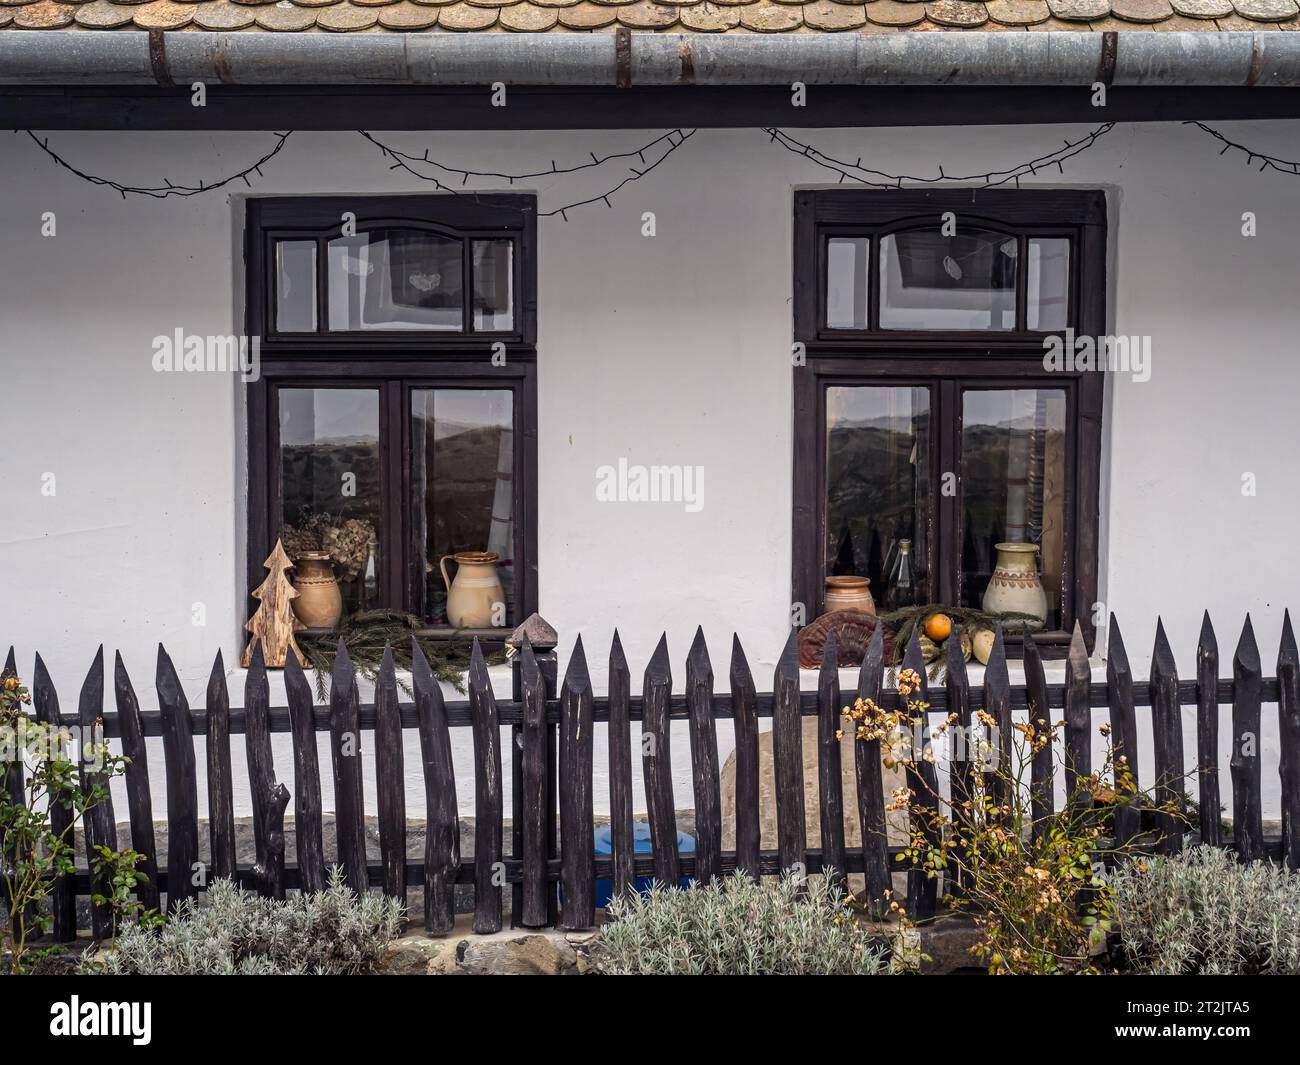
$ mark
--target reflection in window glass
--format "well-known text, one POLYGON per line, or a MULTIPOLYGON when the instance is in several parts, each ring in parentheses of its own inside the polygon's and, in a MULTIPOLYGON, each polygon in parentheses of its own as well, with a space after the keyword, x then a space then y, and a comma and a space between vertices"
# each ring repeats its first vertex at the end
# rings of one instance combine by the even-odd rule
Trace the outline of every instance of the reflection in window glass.
POLYGON ((827 250, 827 324, 829 328, 856 329, 862 330, 868 328, 868 274, 870 241, 866 238, 836 238, 829 240, 827 250))
POLYGON ((879 322, 881 329, 1010 330, 1015 328, 1017 239, 996 232, 968 229, 947 237, 935 228, 890 234, 879 241, 880 299, 879 322))
POLYGON ((1030 238, 1028 242, 1027 287, 1027 326, 1029 330, 1056 331, 1065 329, 1068 318, 1069 266, 1070 241, 1066 238, 1030 238))
POLYGON ((276 293, 276 331, 281 332, 315 332, 316 326, 316 241, 277 241, 275 245, 276 293))
POLYGON ((928 602, 930 422, 929 392, 926 388, 832 386, 826 390, 827 518, 826 574, 868 576, 876 603, 887 608, 896 604, 895 585, 901 541, 910 541, 911 589, 903 591, 901 604, 928 602))
POLYGON ((372 231, 332 240, 328 246, 329 326, 332 331, 394 330, 457 331, 464 329, 462 241, 423 231, 392 229, 372 231))
POLYGON ((1061 628, 1062 580, 1065 547, 1064 506, 1066 462, 1066 394, 1063 390, 1021 389, 986 391, 969 390, 964 393, 961 448, 963 537, 961 578, 962 604, 979 608, 997 560, 997 543, 1038 544, 1041 580, 1048 597, 1047 630, 1061 628))
POLYGON ((475 331, 509 331, 513 329, 513 242, 509 240, 474 240, 472 249, 473 265, 473 323, 475 331))
POLYGON ((305 550, 329 553, 347 612, 378 607, 379 537, 381 530, 381 503, 379 457, 379 392, 373 389, 285 388, 278 391, 279 415, 282 538, 291 558, 298 558, 305 550))
POLYGON ((415 556, 419 565, 419 612, 426 623, 475 628, 515 624, 514 595, 514 525, 513 502, 514 452, 513 396, 509 389, 417 389, 412 392, 412 456, 411 491, 415 556), (440 566, 445 556, 489 552, 495 559, 457 562, 447 558, 446 568, 453 585, 462 571, 470 589, 473 582, 490 580, 494 572, 500 583, 506 606, 504 617, 475 617, 472 594, 448 616, 448 591, 440 566), (469 617, 457 611, 470 610, 469 617))

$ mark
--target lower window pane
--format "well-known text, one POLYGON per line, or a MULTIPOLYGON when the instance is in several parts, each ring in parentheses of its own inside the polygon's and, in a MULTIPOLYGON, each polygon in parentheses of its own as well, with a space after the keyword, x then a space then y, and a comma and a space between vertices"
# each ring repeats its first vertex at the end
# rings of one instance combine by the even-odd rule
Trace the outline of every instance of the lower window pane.
POLYGON ((827 461, 827 541, 824 573, 828 576, 854 575, 870 578, 870 589, 879 609, 929 602, 928 542, 930 442, 930 402, 928 389, 920 387, 877 387, 831 386, 826 391, 827 461))
MULTIPOLYGON (((379 457, 379 396, 375 389, 285 388, 278 391, 279 417, 282 539, 291 558, 300 563, 304 555, 324 555, 308 567, 298 566, 300 580, 311 569, 313 581, 328 581, 331 569, 338 583, 345 613, 379 607, 378 575, 380 570, 381 499, 379 457)), ((313 585, 311 620, 299 609, 299 617, 312 623, 329 612, 329 595, 313 585)))
POLYGON ((418 389, 412 392, 412 507, 415 557, 419 568, 419 612, 426 623, 466 628, 502 627, 516 623, 515 613, 513 481, 514 473, 513 395, 509 389, 418 389))
POLYGON ((1064 550, 1064 501, 1066 466, 1066 394, 1063 390, 1020 389, 964 392, 961 442, 963 530, 961 586, 963 605, 997 613, 1014 612, 1044 617, 1042 628, 1061 629, 1064 550))

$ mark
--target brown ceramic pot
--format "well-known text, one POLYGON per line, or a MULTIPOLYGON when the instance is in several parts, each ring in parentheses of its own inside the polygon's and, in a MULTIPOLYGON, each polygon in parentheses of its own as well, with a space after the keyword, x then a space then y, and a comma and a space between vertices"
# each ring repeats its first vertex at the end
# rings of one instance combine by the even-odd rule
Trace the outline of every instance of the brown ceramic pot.
POLYGON ((300 621, 310 628, 334 629, 338 624, 342 613, 342 596, 330 556, 323 552, 304 552, 295 562, 295 573, 294 585, 299 595, 292 601, 293 611, 300 621))
POLYGON ((830 576, 825 579, 825 609, 826 613, 844 610, 855 610, 872 616, 876 616, 876 607, 869 588, 869 577, 846 576, 830 576))

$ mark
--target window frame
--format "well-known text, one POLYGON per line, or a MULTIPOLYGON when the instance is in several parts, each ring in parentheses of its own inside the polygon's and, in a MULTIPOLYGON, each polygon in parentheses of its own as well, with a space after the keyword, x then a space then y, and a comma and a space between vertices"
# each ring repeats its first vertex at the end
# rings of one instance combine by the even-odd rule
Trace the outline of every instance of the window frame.
MULTIPOLYGON (((1016 236, 1022 253, 1030 237, 1067 237, 1072 241, 1066 323, 1081 337, 1105 334, 1107 221, 1105 195, 1101 190, 1034 189, 850 190, 797 190, 794 199, 794 340, 803 345, 804 360, 793 368, 793 457, 792 602, 807 604, 809 619, 820 614, 823 601, 827 531, 826 388, 831 385, 929 387, 931 399, 931 495, 927 535, 931 600, 953 604, 960 603, 962 525, 960 448, 963 391, 1008 388, 1064 389, 1067 403, 1063 548, 1062 630, 1034 634, 1055 655, 1063 654, 1076 620, 1090 649, 1096 645, 1092 611, 1097 592, 1101 433, 1104 382, 1101 372, 1046 372, 1042 366, 1045 339, 1066 331, 1026 330, 1028 263, 1017 271, 1016 323, 1013 330, 879 330, 879 252, 882 236, 924 223, 935 226, 944 211, 956 211, 959 227, 992 229, 1016 236), (827 292, 826 251, 831 237, 870 237, 867 329, 830 328, 826 323, 827 292), (958 473, 958 494, 945 497, 938 488, 944 470, 958 473)), ((1009 650, 1021 641, 1008 637, 1009 650)))
MULTIPOLYGON (((416 558, 410 488, 412 439, 410 393, 421 388, 486 388, 511 390, 514 427, 514 615, 503 629, 459 630, 459 635, 478 635, 492 647, 537 609, 536 200, 531 195, 434 195, 248 199, 245 219, 246 331, 262 339, 261 376, 246 386, 248 466, 247 610, 256 606, 251 594, 265 576, 263 564, 277 538, 281 505, 278 394, 284 388, 374 388, 379 392, 381 515, 379 588, 381 601, 388 608, 417 613, 416 558), (368 330, 329 333, 321 253, 324 244, 340 234, 343 211, 356 213, 358 233, 377 228, 437 229, 465 237, 468 256, 471 239, 499 239, 506 234, 514 241, 514 332, 473 332, 472 312, 461 333, 368 330), (275 239, 317 240, 317 333, 276 334, 274 330, 275 239), (504 354, 504 364, 493 364, 496 354, 504 354)), ((458 631, 448 626, 424 626, 423 635, 448 638, 458 631)), ((465 274, 465 305, 472 310, 471 275, 465 274)))

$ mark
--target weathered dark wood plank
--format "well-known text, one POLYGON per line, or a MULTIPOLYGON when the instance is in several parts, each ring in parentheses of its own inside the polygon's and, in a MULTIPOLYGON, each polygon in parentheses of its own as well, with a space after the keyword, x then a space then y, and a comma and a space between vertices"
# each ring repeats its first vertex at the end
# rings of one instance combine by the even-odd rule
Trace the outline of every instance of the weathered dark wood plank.
POLYGON ((269 729, 269 683, 266 671, 262 640, 256 639, 245 680, 244 701, 245 745, 255 845, 255 864, 267 870, 272 868, 273 862, 268 853, 268 832, 275 826, 270 808, 273 801, 276 783, 269 729))
MULTIPOLYGON (((946 644, 945 682, 948 716, 951 723, 947 733, 950 753, 950 793, 952 817, 959 835, 970 826, 971 810, 967 804, 973 801, 976 790, 976 760, 972 755, 972 710, 967 667, 961 646, 962 631, 959 626, 954 628, 946 644)), ((966 851, 958 844, 957 852, 958 860, 950 882, 945 884, 945 889, 959 894, 966 888, 966 851)))
POLYGON ((160 643, 158 650, 156 673, 156 686, 163 729, 163 739, 167 784, 167 814, 168 826, 167 869, 168 880, 167 905, 173 912, 185 898, 198 898, 200 882, 207 878, 200 876, 198 842, 198 804, 195 755, 189 705, 171 659, 160 643))
POLYGON ((984 768, 994 774, 989 788, 991 796, 996 804, 1003 805, 1009 801, 1010 782, 1016 771, 1012 735, 1012 717, 1009 676, 1002 625, 998 624, 995 629, 995 638, 985 670, 983 684, 984 710, 996 723, 994 733, 990 738, 991 752, 984 768))
MULTIPOLYGON (((1150 688, 1155 778, 1154 796, 1163 805, 1170 806, 1179 813, 1185 808, 1185 776, 1181 719, 1176 663, 1161 622, 1158 618, 1151 670, 1150 688)), ((1175 854, 1181 851, 1184 826, 1176 814, 1161 814, 1158 820, 1161 827, 1157 851, 1166 854, 1175 854)))
POLYGON ((1243 862, 1262 859, 1264 849, 1261 801, 1260 729, 1261 725, 1261 662, 1250 618, 1248 614, 1233 659, 1234 692, 1232 712, 1232 734, 1233 744, 1230 765, 1233 795, 1233 845, 1238 856, 1243 862))
MULTIPOLYGON (((547 860, 547 812, 546 808, 548 740, 545 723, 546 685, 530 642, 525 633, 520 648, 521 697, 524 705, 522 779, 522 854, 524 869, 520 922, 524 927, 537 928, 546 926, 549 919, 547 860)), ((611 719, 610 732, 611 762, 611 795, 615 789, 614 740, 615 725, 611 719)), ((628 769, 626 831, 630 837, 631 827, 630 765, 628 769)), ((611 701, 614 697, 615 678, 611 671, 611 701)), ((628 876, 632 875, 630 854, 626 859, 628 876)), ((625 705, 624 710, 624 731, 627 727, 625 705)), ((630 760, 630 747, 624 755, 630 760)))
POLYGON ((686 663, 686 697, 689 717, 693 791, 696 815, 696 875, 700 884, 707 884, 721 874, 721 814, 719 769, 716 730, 713 712, 713 689, 714 677, 702 627, 697 629, 686 663))
POLYGON ((228 689, 222 652, 217 650, 206 691, 206 734, 205 757, 206 761, 210 850, 210 873, 213 878, 232 879, 236 872, 236 850, 230 737, 231 727, 228 689))
POLYGON ((800 680, 796 636, 796 632, 792 630, 775 667, 773 685, 773 752, 779 862, 782 870, 792 870, 799 876, 807 875, 806 835, 803 770, 802 733, 800 710, 800 680))
MULTIPOLYGON (((926 713, 906 715, 911 731, 911 748, 906 768, 907 785, 913 794, 909 808, 911 833, 915 836, 919 834, 932 844, 936 843, 939 785, 931 747, 930 732, 926 713)), ((916 921, 934 917, 937 905, 937 878, 923 869, 910 869, 907 878, 907 914, 916 921)), ((907 698, 911 702, 928 703, 928 684, 925 664, 919 642, 918 630, 914 628, 904 659, 903 668, 916 674, 915 688, 907 698)))
MULTIPOLYGON (((1031 753, 1031 785, 1030 790, 1032 833, 1034 840, 1040 840, 1047 834, 1054 811, 1054 745, 1050 740, 1031 753)), ((1025 674, 1028 709, 1027 719, 1038 737, 1051 736, 1052 724, 1044 667, 1039 649, 1031 633, 1025 632, 1023 646, 1023 665, 1025 674)))
POLYGON ((759 741, 755 683, 744 651, 737 634, 733 633, 733 644, 729 671, 735 744, 735 839, 737 868, 756 880, 759 876, 760 832, 759 805, 759 741))
POLYGON ((630 672, 618 632, 614 631, 609 658, 608 695, 608 752, 609 756, 611 851, 614 867, 612 890, 615 897, 633 890, 636 883, 633 870, 634 846, 632 779, 632 752, 630 714, 630 672))
POLYGON ((669 714, 672 686, 671 673, 665 632, 647 664, 643 679, 642 743, 643 772, 656 880, 666 886, 677 886, 680 879, 671 763, 669 714))
POLYGON ((1197 763, 1200 838, 1202 843, 1216 847, 1222 845, 1222 825, 1218 762, 1219 706, 1217 694, 1219 666, 1219 650, 1209 614, 1205 610, 1197 650, 1197 763))
MULTIPOLYGON (((113 852, 117 849, 116 828, 112 799, 108 792, 108 775, 102 771, 102 760, 108 745, 103 733, 104 667, 103 648, 101 644, 81 689, 78 707, 78 718, 81 730, 81 747, 79 753, 82 792, 89 797, 96 789, 103 789, 102 798, 89 808, 83 818, 88 865, 96 856, 95 848, 106 847, 113 852)), ((112 935, 112 915, 108 905, 92 905, 92 930, 97 941, 112 935)), ((106 877, 93 876, 94 892, 104 896, 111 894, 106 877)))
POLYGON ((821 841, 824 869, 834 869, 839 885, 847 891, 841 754, 840 739, 843 723, 843 706, 840 694, 838 652, 836 636, 832 630, 826 640, 818 681, 819 796, 821 841))
POLYGON ((1107 702, 1112 731, 1114 785, 1117 793, 1124 792, 1128 798, 1115 809, 1116 843, 1123 847, 1140 832, 1140 814, 1131 802, 1131 793, 1139 788, 1138 742, 1132 674, 1117 617, 1112 613, 1109 620, 1107 648, 1107 702))
POLYGON ((460 866, 460 837, 455 778, 445 705, 440 687, 417 640, 412 637, 412 675, 415 703, 418 716, 426 800, 425 891, 425 928, 431 934, 445 933, 454 927, 454 886, 460 866))
POLYGON ((368 890, 366 838, 365 834, 361 734, 359 714, 359 696, 355 674, 344 640, 339 638, 330 690, 331 759, 333 774, 338 863, 342 866, 345 883, 358 894, 368 890))
POLYGON ((127 758, 126 783, 132 849, 142 855, 135 869, 143 877, 136 889, 137 898, 146 910, 161 911, 161 900, 158 885, 154 823, 147 755, 138 701, 119 651, 114 661, 114 695, 122 738, 123 755, 127 758))
MULTIPOLYGON (((285 896, 285 842, 284 829, 285 811, 290 799, 289 791, 281 782, 273 786, 262 807, 263 825, 263 850, 253 866, 254 886, 259 894, 272 899, 283 900, 285 896)), ((291 651, 287 658, 295 657, 291 651)))
POLYGON ((1300 869, 1300 659, 1288 611, 1285 612, 1277 665, 1277 677, 1279 684, 1280 783, 1281 787, 1282 842, 1282 862, 1288 869, 1300 869))
POLYGON ((560 737, 560 826, 562 858, 562 890, 560 927, 565 930, 580 930, 593 927, 595 922, 594 893, 595 883, 593 797, 592 789, 594 737, 593 703, 594 697, 581 636, 578 636, 560 691, 561 714, 560 737))
MULTIPOLYGON (((4 789, 10 803, 16 807, 24 807, 27 803, 24 764, 20 753, 13 760, 3 763, 3 780, 0 784, 4 789)), ((0 877, 0 900, 8 914, 10 896, 9 877, 12 863, 8 859, 5 846, 6 834, 3 826, 0 826, 0 869, 5 875, 0 877)), ((15 648, 11 645, 0 673, 0 678, 18 677, 15 648)))
POLYGON ((473 719, 473 740, 475 764, 475 855, 475 906, 473 930, 480 935, 500 931, 502 921, 502 879, 499 875, 503 850, 503 809, 499 720, 496 702, 479 640, 474 638, 468 680, 469 698, 473 719))
POLYGON ((406 813, 403 745, 395 667, 391 646, 386 645, 376 680, 375 697, 376 723, 375 727, 377 807, 384 895, 400 900, 404 907, 407 902, 406 857, 406 813))
MULTIPOLYGON (((49 753, 50 758, 68 758, 66 747, 67 734, 60 722, 60 710, 57 692, 39 652, 35 657, 35 662, 31 692, 36 719, 53 728, 60 737, 57 746, 52 743, 49 753)), ((62 944, 76 940, 76 925, 75 888, 70 876, 62 876, 53 881, 51 900, 54 939, 62 944)), ((49 820, 52 833, 72 845, 73 818, 71 810, 56 802, 49 809, 49 820)))
MULTIPOLYGON (((889 864, 881 749, 879 739, 855 738, 855 764, 860 828, 862 839, 864 878, 866 902, 873 914, 880 916, 886 911, 885 894, 893 887, 889 864)), ((860 668, 856 699, 879 706, 884 672, 883 628, 877 625, 860 668)))
MULTIPOLYGON (((1091 776, 1091 712, 1089 704, 1089 692, 1091 677, 1088 652, 1080 626, 1076 622, 1066 661, 1066 691, 1064 707, 1065 733, 1064 777, 1066 799, 1072 810, 1078 813, 1091 807, 1093 800, 1089 780, 1091 776)), ((1181 731, 1178 750, 1181 756, 1181 731)))
POLYGON ((310 893, 320 892, 327 886, 328 876, 324 857, 322 807, 320 771, 314 719, 315 704, 312 688, 295 655, 288 654, 284 670, 284 681, 291 725, 294 763, 294 815, 297 862, 303 891, 310 893))

